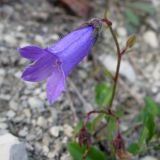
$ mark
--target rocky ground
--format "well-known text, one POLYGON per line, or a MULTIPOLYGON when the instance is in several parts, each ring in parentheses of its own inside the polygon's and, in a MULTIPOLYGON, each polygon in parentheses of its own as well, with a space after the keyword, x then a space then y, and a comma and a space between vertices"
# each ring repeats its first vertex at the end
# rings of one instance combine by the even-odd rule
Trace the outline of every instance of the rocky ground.
MULTIPOLYGON (((90 56, 84 59, 82 63, 75 69, 66 82, 66 92, 59 97, 58 102, 50 106, 46 100, 45 83, 36 84, 22 81, 20 77, 23 69, 28 63, 25 59, 21 58, 17 52, 17 48, 30 44, 37 44, 43 47, 53 43, 68 32, 83 22, 84 18, 80 18, 70 14, 61 6, 53 6, 45 0, 35 0, 37 1, 27 0, 7 1, 3 4, 0 0, 0 86, 0 134, 8 132, 14 135, 24 142, 28 153, 28 160, 69 160, 70 158, 65 146, 68 140, 73 138, 73 128, 77 121, 83 117, 85 112, 91 110, 95 106, 94 93, 94 87, 97 82, 97 77, 100 71, 94 72, 97 62, 102 63, 112 71, 114 71, 115 61, 113 50, 113 45, 111 42, 111 37, 108 32, 103 32, 101 37, 92 52, 97 56, 90 56), (93 58, 97 61, 95 65, 93 58)), ((160 61, 159 44, 160 37, 159 32, 160 26, 158 10, 158 6, 154 0, 157 13, 154 17, 149 17, 147 21, 152 21, 151 26, 143 25, 137 35, 138 41, 133 52, 128 56, 124 60, 121 71, 121 76, 119 88, 124 94, 118 94, 115 104, 119 103, 128 106, 127 111, 129 119, 131 119, 136 115, 139 108, 143 103, 143 97, 148 95, 154 98, 160 104, 160 61)), ((99 1, 93 0, 92 7, 91 17, 98 17, 102 16, 105 2, 105 0, 99 1)), ((119 41, 123 43, 127 36, 127 32, 123 24, 115 21, 119 20, 113 16, 115 22, 114 26, 119 36, 119 41)), ((122 127, 129 127, 124 123, 122 127)), ((160 157, 154 157, 158 160, 160 157)))

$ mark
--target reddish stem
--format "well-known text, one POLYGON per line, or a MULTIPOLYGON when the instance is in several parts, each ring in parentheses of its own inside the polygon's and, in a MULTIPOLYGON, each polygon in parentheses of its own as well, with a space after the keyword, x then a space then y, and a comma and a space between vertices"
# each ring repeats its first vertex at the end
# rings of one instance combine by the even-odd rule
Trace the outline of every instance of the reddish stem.
POLYGON ((99 111, 95 110, 88 112, 86 116, 84 121, 83 126, 82 128, 86 128, 86 126, 88 122, 91 115, 92 114, 96 114, 94 113, 98 114, 99 113, 106 114, 106 115, 114 117, 116 120, 118 126, 120 122, 119 117, 117 117, 111 109, 106 110, 108 111, 104 110, 97 110, 99 111))

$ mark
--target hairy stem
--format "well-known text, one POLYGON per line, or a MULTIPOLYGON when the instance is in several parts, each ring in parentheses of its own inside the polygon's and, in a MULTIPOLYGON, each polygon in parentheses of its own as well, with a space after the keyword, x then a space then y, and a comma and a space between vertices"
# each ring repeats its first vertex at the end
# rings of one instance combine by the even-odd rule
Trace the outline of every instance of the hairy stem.
MULTIPOLYGON (((112 25, 112 23, 106 18, 103 19, 103 20, 107 25, 108 26, 112 36, 117 49, 117 63, 116 72, 114 78, 113 90, 109 106, 110 110, 111 109, 113 104, 113 99, 114 101, 117 86, 119 74, 120 67, 122 54, 121 53, 121 52, 118 40, 117 39, 116 35, 113 30, 112 25)), ((123 53, 125 52, 123 51, 122 51, 123 53)))
POLYGON ((119 74, 120 67, 121 61, 121 55, 118 55, 118 59, 117 64, 116 71, 114 79, 114 82, 112 94, 109 106, 109 108, 112 108, 113 101, 115 96, 117 86, 119 74))

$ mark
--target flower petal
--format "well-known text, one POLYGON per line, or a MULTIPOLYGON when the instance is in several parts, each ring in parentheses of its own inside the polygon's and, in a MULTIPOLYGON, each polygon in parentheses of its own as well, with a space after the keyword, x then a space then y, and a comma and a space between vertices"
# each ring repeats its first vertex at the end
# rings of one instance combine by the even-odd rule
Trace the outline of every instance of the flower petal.
POLYGON ((46 88, 47 96, 49 103, 53 103, 64 89, 65 83, 65 77, 60 65, 56 68, 55 68, 51 76, 47 79, 47 83, 46 88))
POLYGON ((41 81, 45 79, 52 74, 52 73, 54 69, 56 64, 57 64, 58 59, 55 55, 51 54, 53 53, 45 52, 45 54, 36 61, 27 67, 24 71, 22 75, 22 79, 27 81, 36 82, 41 81))
POLYGON ((73 42, 72 45, 70 45, 67 49, 62 52, 58 54, 55 54, 58 56, 62 63, 62 67, 66 77, 67 74, 68 76, 68 74, 73 68, 74 67, 88 54, 91 49, 93 45, 95 40, 94 37, 92 30, 90 27, 86 27, 88 28, 88 32, 86 33, 84 34, 86 35, 81 35, 78 40, 73 42))
POLYGON ((45 54, 44 50, 41 48, 37 46, 31 45, 30 46, 22 47, 24 48, 19 48, 18 50, 21 56, 30 60, 34 61, 38 59, 45 54))
POLYGON ((70 47, 70 45, 74 44, 73 43, 78 41, 80 37, 81 38, 83 36, 85 36, 88 32, 92 32, 93 31, 93 27, 91 26, 87 26, 89 27, 84 27, 71 32, 71 33, 68 34, 61 39, 53 45, 50 47, 49 48, 50 51, 54 53, 58 53, 63 51, 70 47))

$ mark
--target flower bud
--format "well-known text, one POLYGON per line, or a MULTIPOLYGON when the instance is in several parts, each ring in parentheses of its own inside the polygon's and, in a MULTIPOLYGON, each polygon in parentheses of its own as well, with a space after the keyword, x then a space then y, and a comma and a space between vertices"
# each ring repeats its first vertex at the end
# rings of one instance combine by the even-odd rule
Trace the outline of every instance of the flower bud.
POLYGON ((82 127, 78 135, 79 144, 82 145, 86 145, 88 148, 91 143, 91 136, 88 132, 85 127, 82 127))
POLYGON ((134 43, 135 45, 136 40, 136 36, 135 35, 131 35, 128 39, 126 43, 126 47, 129 48, 133 47, 134 43))
POLYGON ((123 160, 125 159, 130 160, 131 158, 131 154, 126 151, 125 152, 125 147, 123 139, 120 133, 118 133, 112 143, 113 143, 113 146, 118 160, 123 160))

